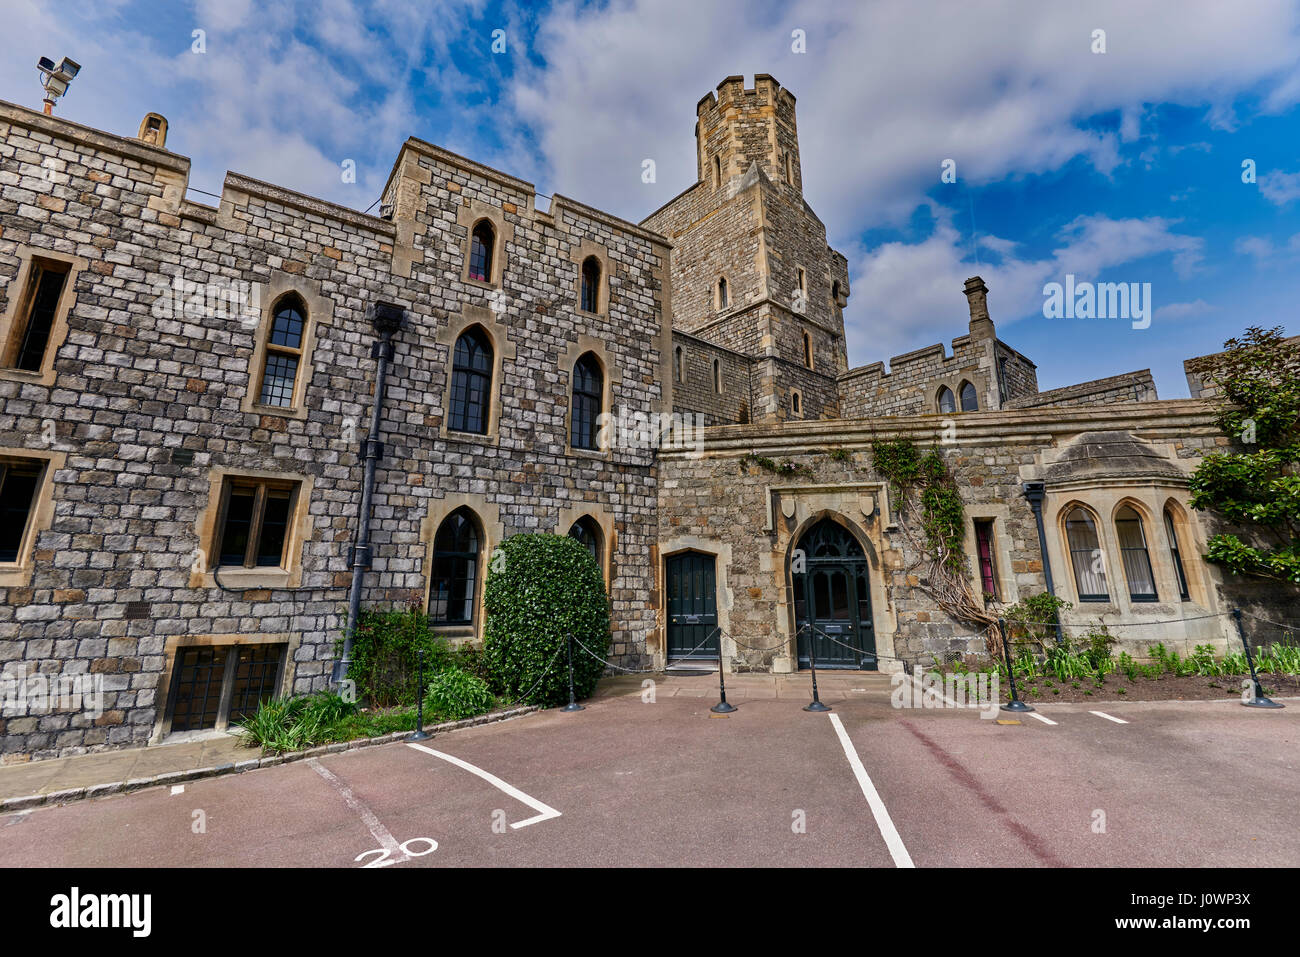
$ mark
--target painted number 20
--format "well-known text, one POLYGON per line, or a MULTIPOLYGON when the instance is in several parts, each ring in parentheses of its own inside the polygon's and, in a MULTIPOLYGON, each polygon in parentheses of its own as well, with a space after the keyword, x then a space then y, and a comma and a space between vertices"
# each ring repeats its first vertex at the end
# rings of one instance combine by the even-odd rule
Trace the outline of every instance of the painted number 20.
POLYGON ((404 862, 409 859, 427 855, 437 849, 438 845, 434 839, 419 837, 406 840, 400 846, 400 852, 405 856, 390 859, 391 849, 385 848, 374 849, 364 852, 356 857, 354 861, 359 862, 370 855, 379 855, 378 858, 363 866, 367 868, 382 867, 404 862), (428 845, 426 849, 418 851, 412 850, 409 845, 418 842, 423 842, 428 845))

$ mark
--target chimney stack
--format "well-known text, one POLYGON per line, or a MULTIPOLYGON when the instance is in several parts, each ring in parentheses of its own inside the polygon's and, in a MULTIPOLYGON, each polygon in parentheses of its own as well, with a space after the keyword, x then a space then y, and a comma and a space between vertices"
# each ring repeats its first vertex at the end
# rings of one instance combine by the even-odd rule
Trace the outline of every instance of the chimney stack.
POLYGON ((141 141, 161 148, 165 148, 168 126, 167 120, 158 113, 150 112, 145 115, 141 122, 137 138, 141 141))
POLYGON ((983 338, 992 338, 994 334, 994 327, 989 315, 987 305, 987 296, 988 290, 981 277, 977 276, 966 279, 964 286, 964 291, 968 301, 970 320, 970 332, 972 336, 983 338))

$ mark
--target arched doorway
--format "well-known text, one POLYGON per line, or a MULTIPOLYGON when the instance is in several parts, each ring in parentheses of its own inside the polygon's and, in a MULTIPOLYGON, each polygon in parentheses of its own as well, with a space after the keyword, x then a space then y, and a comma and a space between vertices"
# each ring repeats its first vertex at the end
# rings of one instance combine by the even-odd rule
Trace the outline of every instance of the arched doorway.
POLYGON ((878 667, 870 600, 869 567, 863 548, 847 529, 827 517, 809 528, 800 539, 790 559, 796 623, 798 667, 809 668, 810 646, 819 668, 874 670, 878 667))

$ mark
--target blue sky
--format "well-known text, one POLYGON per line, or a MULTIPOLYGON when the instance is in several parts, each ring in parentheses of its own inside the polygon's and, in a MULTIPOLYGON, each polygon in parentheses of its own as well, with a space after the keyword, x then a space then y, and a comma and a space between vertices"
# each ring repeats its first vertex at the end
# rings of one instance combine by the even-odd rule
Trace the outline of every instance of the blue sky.
POLYGON ((543 195, 559 192, 636 221, 694 182, 694 103, 728 74, 771 73, 797 97, 805 195, 850 263, 853 293, 846 314, 851 365, 867 363, 959 335, 967 328, 962 280, 978 272, 989 286, 989 307, 1001 337, 1036 361, 1043 389, 1150 366, 1165 399, 1186 395, 1181 360, 1211 351, 1252 323, 1299 331, 1293 278, 1300 266, 1300 1, 1040 3, 713 3, 688 0, 527 5, 469 0, 192 0, 5 0, 0 53, 0 98, 39 108, 36 56, 71 56, 84 66, 57 113, 78 122, 132 136, 145 112, 156 109, 170 120, 169 148, 193 158, 192 187, 217 193, 228 169, 365 210, 376 200, 403 139, 413 134, 532 181, 543 195), (1082 280, 1150 283, 1155 312, 1149 329, 1116 319, 1046 319, 1042 288, 1068 273, 1082 280), (655 159, 656 183, 641 182, 642 161, 655 159), (939 181, 943 162, 955 161, 957 182, 939 181), (1256 166, 1256 183, 1242 183, 1242 161, 1256 166), (1097 29, 1105 30, 1106 53, 1092 52, 1097 29), (346 160, 356 164, 356 183, 340 175, 346 160), (504 31, 505 52, 491 51, 496 30, 504 31))

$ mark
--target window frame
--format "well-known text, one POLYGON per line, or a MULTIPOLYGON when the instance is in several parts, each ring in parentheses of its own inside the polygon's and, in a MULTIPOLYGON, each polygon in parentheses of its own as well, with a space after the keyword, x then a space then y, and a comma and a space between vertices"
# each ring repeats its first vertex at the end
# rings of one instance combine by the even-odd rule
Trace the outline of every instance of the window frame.
POLYGON ((939 414, 946 415, 956 414, 957 410, 957 401, 956 396, 952 389, 945 384, 941 386, 936 396, 936 407, 939 414), (945 398, 951 404, 951 408, 944 408, 945 398))
POLYGON ((431 626, 438 628, 462 628, 477 629, 480 617, 479 601, 483 583, 484 556, 488 538, 483 522, 470 505, 458 505, 442 517, 435 528, 430 546, 430 565, 425 597, 425 607, 431 626), (469 584, 469 594, 454 598, 450 587, 446 599, 449 611, 455 601, 469 606, 468 618, 437 618, 434 608, 434 586, 444 580, 454 583, 458 581, 469 584), (438 540, 449 523, 458 518, 462 519, 469 527, 475 541, 475 549, 471 552, 455 550, 439 551, 438 540), (439 562, 449 558, 464 564, 469 572, 469 576, 441 576, 438 571, 439 562))
POLYGON ((451 380, 447 413, 447 430, 458 434, 485 437, 491 433, 494 401, 494 374, 496 370, 496 358, 491 335, 480 324, 472 323, 464 328, 456 338, 451 350, 451 380), (464 401, 464 420, 457 420, 457 392, 458 376, 464 380, 464 390, 467 397, 474 380, 485 380, 482 404, 480 411, 480 428, 469 428, 468 414, 469 406, 468 398, 464 401), (487 371, 459 365, 457 357, 461 342, 468 338, 477 342, 479 354, 487 357, 487 371))
POLYGON ((962 413, 980 411, 978 390, 970 380, 963 380, 960 384, 956 393, 957 405, 962 413), (966 404, 967 394, 968 389, 972 398, 972 404, 969 409, 966 404))
POLYGON ((575 360, 570 372, 570 413, 568 425, 568 445, 571 450, 589 453, 603 453, 610 450, 600 448, 600 430, 599 417, 605 410, 606 380, 606 371, 600 356, 593 351, 585 351, 575 360), (575 439, 588 437, 578 435, 577 430, 579 426, 579 404, 578 399, 580 395, 596 404, 590 420, 590 438, 592 442, 591 446, 578 444, 575 439), (579 389, 578 371, 580 366, 589 358, 595 369, 595 373, 599 378, 594 392, 579 389))
POLYGON ((308 309, 302 298, 291 292, 280 295, 272 305, 269 320, 265 325, 263 347, 261 351, 260 374, 258 381, 256 405, 266 409, 279 409, 289 412, 301 405, 299 383, 302 377, 310 321, 308 309), (273 356, 290 357, 295 361, 293 381, 288 406, 265 401, 267 371, 273 356), (279 317, 287 309, 295 309, 299 314, 301 325, 298 337, 299 345, 295 347, 272 342, 279 317))
MULTIPOLYGON (((994 518, 975 517, 972 521, 975 543, 976 571, 981 589, 981 597, 991 594, 993 601, 999 601, 1001 593, 997 565, 996 522, 994 518), (984 572, 987 563, 987 576, 984 572), (981 531, 987 533, 982 536, 981 531), (986 549, 988 554, 983 554, 986 549)), ((989 599, 985 598, 983 602, 987 605, 989 599)))
POLYGON ((1060 513, 1061 531, 1076 597, 1080 603, 1111 603, 1112 599, 1109 591, 1110 583, 1108 572, 1109 563, 1103 538, 1103 527, 1096 513, 1091 509, 1077 502, 1073 502, 1066 505, 1060 513), (1071 536, 1071 516, 1076 510, 1081 512, 1090 520, 1092 534, 1096 544, 1094 548, 1088 550, 1091 562, 1093 553, 1099 553, 1102 559, 1102 570, 1099 576, 1106 590, 1104 593, 1084 593, 1075 556, 1083 550, 1075 548, 1071 536))
POLYGON ((291 480, 267 478, 248 478, 235 474, 224 476, 221 488, 221 498, 209 556, 208 571, 218 570, 288 572, 290 564, 289 554, 293 538, 292 531, 296 519, 301 483, 291 480), (226 524, 229 518, 230 502, 236 488, 251 488, 254 492, 254 502, 250 516, 243 563, 238 565, 223 564, 226 524), (265 529, 266 503, 272 491, 289 493, 284 536, 277 565, 260 564, 262 535, 265 529))
MULTIPOLYGON (((314 374, 314 353, 319 329, 329 327, 333 314, 333 300, 323 295, 319 282, 278 270, 267 282, 256 285, 254 304, 261 304, 257 326, 253 333, 252 354, 245 393, 240 405, 241 412, 256 416, 303 421, 308 417, 307 396, 314 374), (298 301, 303 319, 299 358, 295 379, 292 406, 267 405, 261 402, 268 348, 274 329, 274 322, 277 308, 291 296, 298 301)), ((266 427, 268 420, 264 418, 261 424, 266 427)), ((269 346, 273 351, 281 347, 269 346)))
POLYGON ((494 284, 496 253, 499 232, 490 218, 483 216, 476 220, 469 233, 469 241, 467 278, 475 282, 486 284, 494 284), (474 268, 475 250, 476 244, 484 247, 484 257, 486 268, 481 275, 475 273, 474 268), (485 247, 478 235, 479 231, 485 228, 490 235, 491 241, 485 247))
POLYGON ((1146 532, 1146 524, 1143 513, 1130 501, 1122 501, 1116 508, 1112 519, 1116 538, 1116 545, 1119 549, 1122 568, 1130 602, 1136 604, 1147 604, 1159 602, 1159 588, 1155 574, 1155 567, 1150 554, 1150 542, 1146 532), (1139 551, 1145 564, 1147 577, 1151 585, 1151 593, 1139 593, 1134 591, 1134 583, 1129 573, 1128 558, 1130 553, 1139 551), (1140 547, 1125 545, 1120 522, 1129 523, 1136 522, 1138 534, 1142 543, 1140 547), (1133 518, 1120 518, 1125 511, 1132 512, 1133 518))
POLYGON ((301 642, 301 634, 237 634, 175 635, 167 637, 163 651, 164 665, 155 700, 162 705, 157 709, 149 744, 159 744, 172 734, 193 734, 197 731, 176 729, 174 725, 174 701, 179 692, 180 669, 186 653, 194 649, 211 648, 221 659, 222 676, 219 689, 217 722, 213 730, 222 731, 232 726, 229 719, 238 677, 239 655, 244 650, 278 649, 278 659, 270 697, 280 697, 290 691, 295 654, 301 642))
POLYGON ((313 521, 311 509, 315 479, 308 474, 236 468, 222 466, 209 469, 207 503, 199 515, 195 526, 198 542, 194 554, 189 583, 191 589, 217 588, 216 575, 220 574, 224 586, 244 588, 293 588, 302 585, 304 545, 312 539, 313 521), (297 491, 291 502, 285 533, 285 542, 281 567, 218 565, 225 523, 226 499, 225 488, 228 481, 235 483, 265 481, 276 483, 296 483, 297 491))
POLYGON ((1191 602, 1190 586, 1185 565, 1182 558, 1182 552, 1178 537, 1178 520, 1169 504, 1165 504, 1162 513, 1170 554, 1171 561, 1175 575, 1175 583, 1179 590, 1179 602, 1191 602))
POLYGON ((14 253, 20 262, 17 271, 6 287, 6 308, 0 319, 0 378, 49 386, 55 383, 54 362, 66 341, 69 317, 76 304, 77 296, 76 286, 81 274, 88 269, 89 261, 84 258, 26 245, 19 245, 14 253), (21 348, 21 341, 30 327, 30 314, 41 273, 55 265, 65 274, 62 286, 56 301, 39 368, 31 370, 16 368, 17 351, 21 348))
POLYGON ((65 467, 67 452, 34 450, 12 447, 0 447, 0 463, 10 464, 16 462, 26 466, 37 464, 41 470, 35 486, 33 500, 28 509, 15 560, 0 563, 0 588, 23 588, 30 584, 35 568, 35 546, 41 534, 52 527, 54 516, 54 482, 56 473, 65 467))

